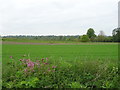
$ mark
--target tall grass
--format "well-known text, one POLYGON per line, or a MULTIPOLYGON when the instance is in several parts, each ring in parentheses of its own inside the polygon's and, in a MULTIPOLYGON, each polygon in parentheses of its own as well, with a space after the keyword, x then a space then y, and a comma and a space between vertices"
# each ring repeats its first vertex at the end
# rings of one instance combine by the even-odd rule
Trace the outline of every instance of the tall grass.
POLYGON ((35 61, 30 60, 30 58, 28 57, 18 60, 13 59, 13 57, 10 57, 8 64, 7 62, 7 67, 9 67, 5 69, 4 67, 3 72, 3 88, 118 88, 119 86, 118 77, 118 67, 117 62, 111 60, 107 61, 109 60, 80 60, 82 61, 76 60, 71 61, 57 60, 48 59, 43 58, 39 60, 35 61), (27 65, 30 64, 26 62, 30 62, 33 64, 27 65), (27 70, 27 71, 24 70, 28 69, 27 70))

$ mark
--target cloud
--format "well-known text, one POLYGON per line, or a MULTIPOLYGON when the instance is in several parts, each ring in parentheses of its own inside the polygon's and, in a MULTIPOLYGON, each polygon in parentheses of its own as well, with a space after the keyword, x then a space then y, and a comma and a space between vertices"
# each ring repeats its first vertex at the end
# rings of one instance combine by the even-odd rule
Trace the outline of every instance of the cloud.
POLYGON ((117 27, 117 4, 119 0, 1 0, 0 3, 0 14, 1 20, 0 24, 3 35, 16 34, 26 34, 37 35, 44 34, 42 35, 51 34, 57 35, 62 34, 85 34, 87 29, 91 27, 92 27, 96 30, 96 34, 98 34, 100 30, 103 30, 107 35, 111 35, 112 30, 117 27))

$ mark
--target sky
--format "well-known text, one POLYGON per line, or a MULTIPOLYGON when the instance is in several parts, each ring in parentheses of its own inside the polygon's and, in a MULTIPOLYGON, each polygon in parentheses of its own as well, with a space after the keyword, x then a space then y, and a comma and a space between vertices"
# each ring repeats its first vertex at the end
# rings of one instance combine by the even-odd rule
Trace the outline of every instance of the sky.
POLYGON ((89 28, 93 28, 95 31, 96 35, 98 35, 101 30, 104 31, 105 35, 112 35, 112 31, 113 29, 118 27, 118 1, 120 0, 0 0, 0 35, 81 35, 86 34, 86 33, 89 28))

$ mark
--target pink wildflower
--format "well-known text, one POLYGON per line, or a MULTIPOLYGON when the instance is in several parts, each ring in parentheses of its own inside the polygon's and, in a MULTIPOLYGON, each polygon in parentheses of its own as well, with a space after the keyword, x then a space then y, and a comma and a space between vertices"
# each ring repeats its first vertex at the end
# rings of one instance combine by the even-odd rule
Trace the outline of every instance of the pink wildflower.
POLYGON ((22 59, 18 60, 21 61, 22 61, 22 59))
POLYGON ((48 58, 46 58, 46 61, 48 61, 48 58))
POLYGON ((42 61, 44 61, 44 58, 42 58, 42 61))
POLYGON ((30 60, 31 59, 26 59, 26 62, 29 62, 30 60))
POLYGON ((24 59, 22 59, 22 62, 24 62, 24 59))
POLYGON ((39 65, 40 63, 40 61, 38 60, 36 60, 36 65, 39 65))
POLYGON ((11 60, 13 57, 14 56, 10 56, 11 60))
POLYGON ((25 59, 20 59, 18 60, 23 62, 24 60, 25 59))
POLYGON ((44 63, 46 65, 49 63, 44 63))
POLYGON ((34 62, 28 62, 27 65, 27 67, 33 68, 34 66, 34 62))
POLYGON ((52 68, 56 68, 56 66, 52 66, 52 68))
POLYGON ((49 72, 52 70, 48 69, 48 73, 49 72))

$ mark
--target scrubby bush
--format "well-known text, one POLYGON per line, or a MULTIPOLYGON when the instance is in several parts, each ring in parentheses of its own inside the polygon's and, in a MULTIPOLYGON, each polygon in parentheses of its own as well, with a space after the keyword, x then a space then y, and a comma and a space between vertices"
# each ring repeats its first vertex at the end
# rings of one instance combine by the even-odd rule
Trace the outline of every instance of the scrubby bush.
POLYGON ((89 37, 87 35, 83 35, 80 40, 82 42, 88 42, 89 41, 89 37))
POLYGON ((49 58, 33 61, 29 59, 20 59, 17 64, 16 62, 11 55, 10 59, 11 58, 7 65, 8 68, 6 72, 5 73, 3 68, 3 82, 2 87, 5 88, 114 88, 118 87, 119 84, 118 79, 118 68, 116 65, 116 64, 106 61, 103 62, 102 60, 88 61, 79 61, 79 60, 71 63, 66 61, 59 61, 58 59, 57 63, 52 63, 54 62, 47 59, 49 58))

